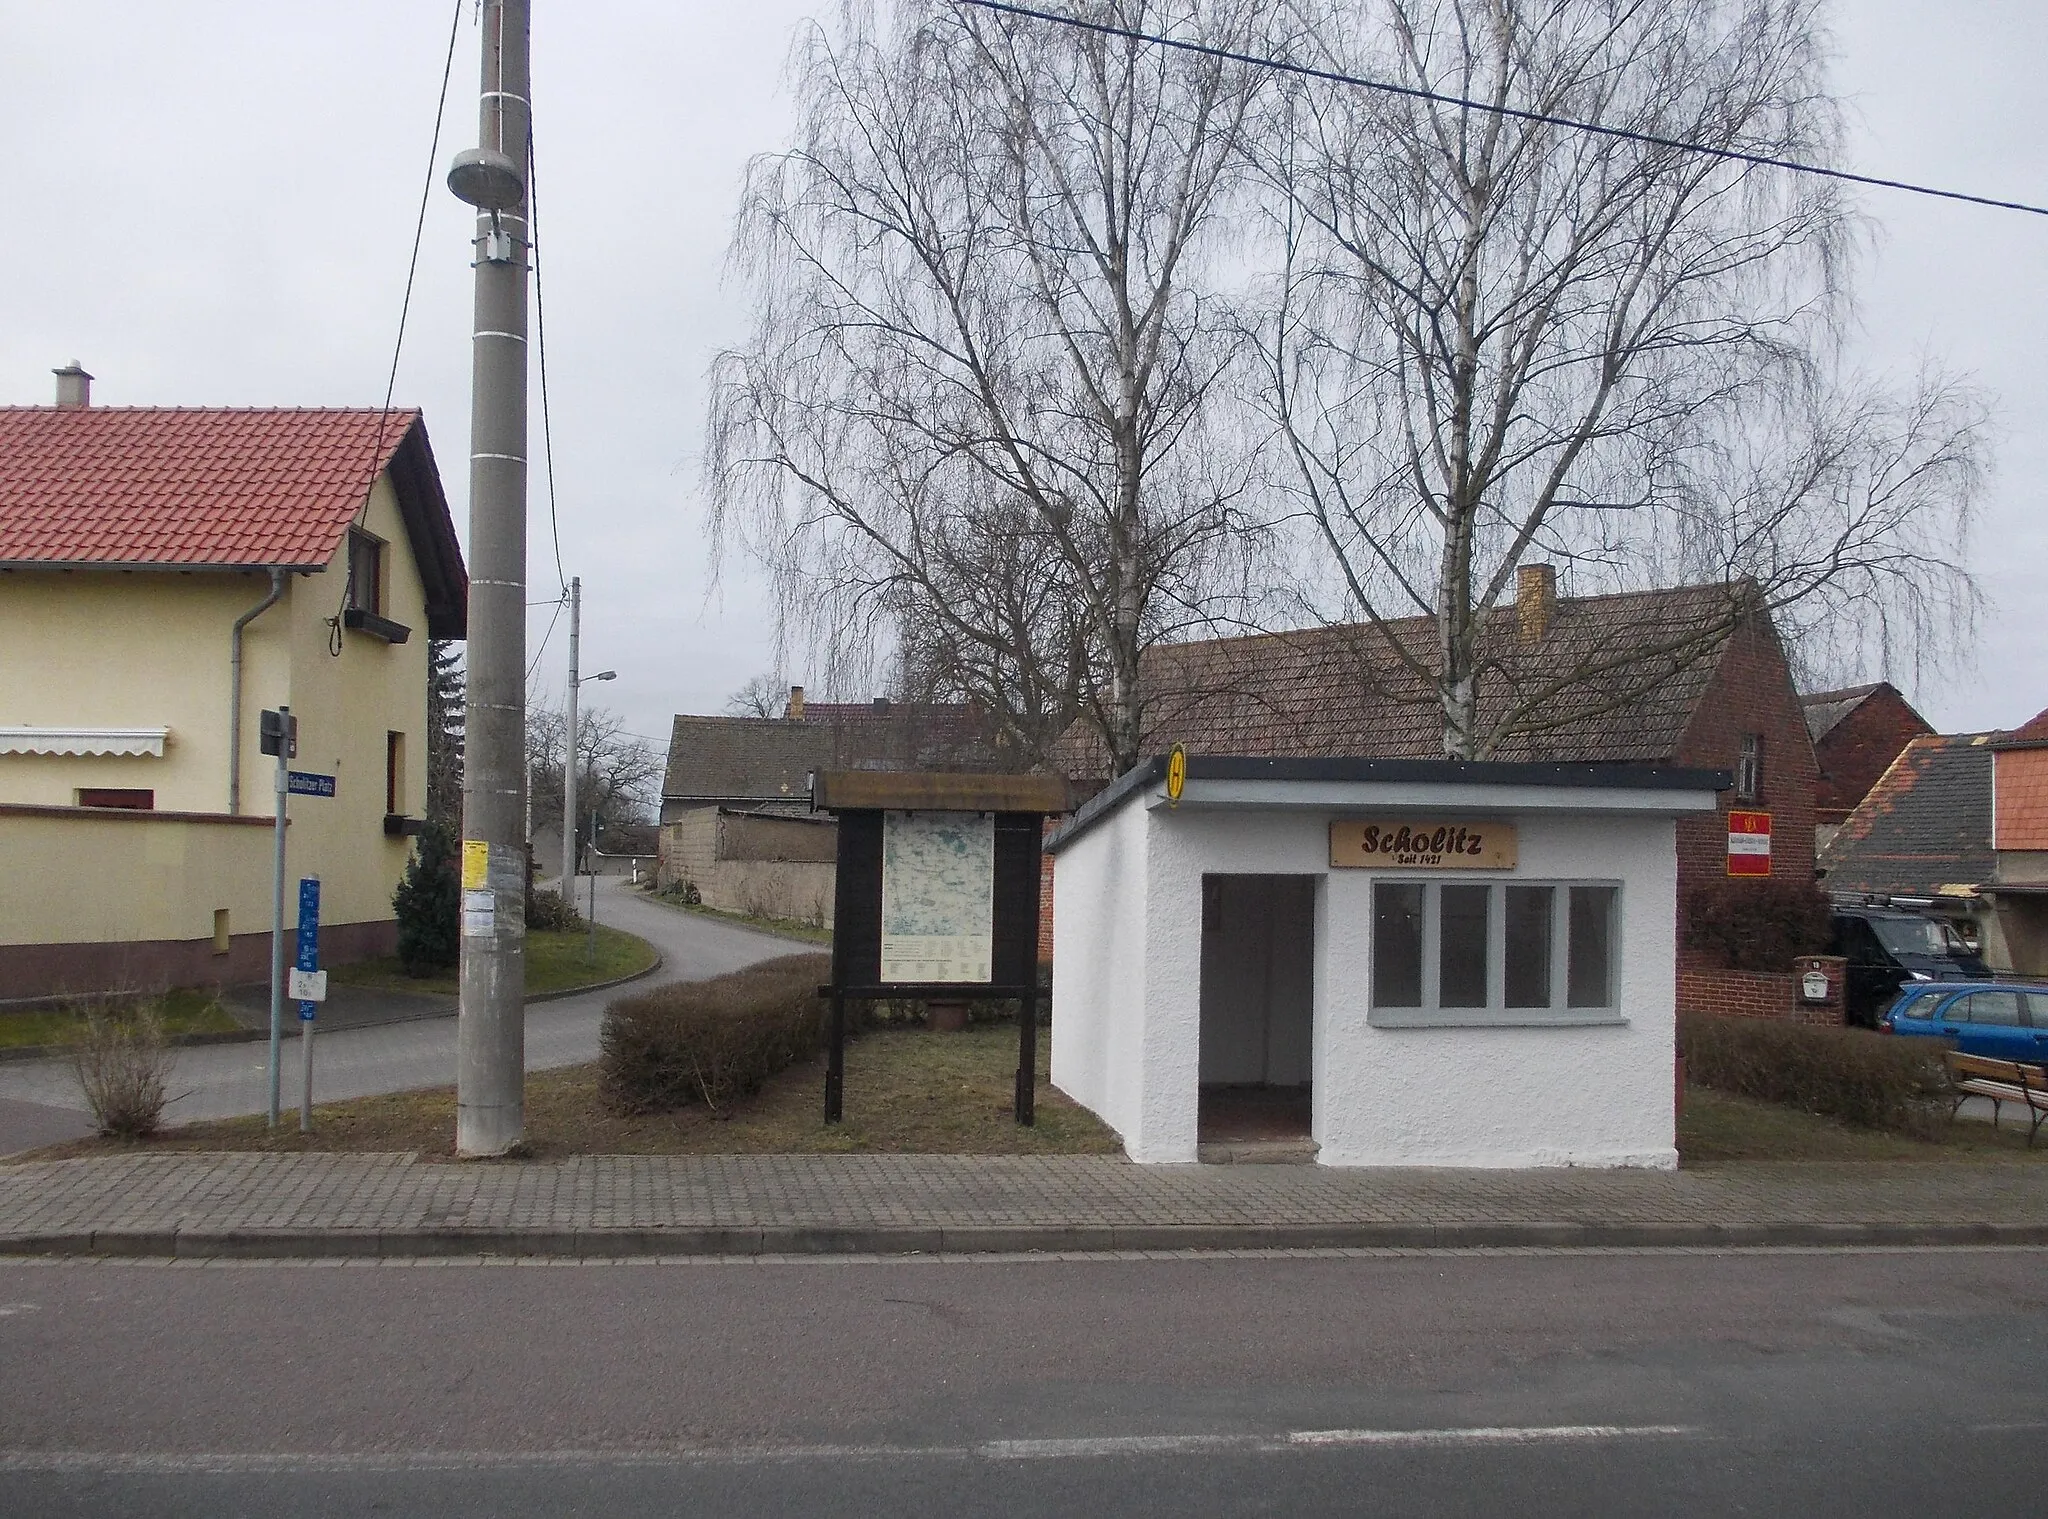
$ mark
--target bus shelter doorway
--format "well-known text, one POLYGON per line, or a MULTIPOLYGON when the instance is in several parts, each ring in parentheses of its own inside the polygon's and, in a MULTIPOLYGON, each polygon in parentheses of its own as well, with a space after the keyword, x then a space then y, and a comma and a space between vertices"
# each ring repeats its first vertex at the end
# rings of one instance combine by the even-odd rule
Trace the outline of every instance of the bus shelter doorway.
POLYGON ((1199 1144, 1203 1159, 1312 1159, 1313 964, 1316 876, 1207 874, 1203 878, 1199 1055, 1199 1144))

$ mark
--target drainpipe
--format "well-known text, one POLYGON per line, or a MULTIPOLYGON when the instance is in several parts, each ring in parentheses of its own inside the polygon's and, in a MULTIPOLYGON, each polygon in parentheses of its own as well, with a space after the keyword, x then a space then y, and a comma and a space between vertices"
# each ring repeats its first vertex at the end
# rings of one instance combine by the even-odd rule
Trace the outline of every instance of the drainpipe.
POLYGON ((231 635, 231 695, 228 811, 230 815, 239 815, 241 757, 239 744, 242 702, 243 638, 244 627, 280 600, 285 586, 285 570, 274 567, 269 572, 271 580, 269 593, 264 600, 240 616, 233 625, 231 635))

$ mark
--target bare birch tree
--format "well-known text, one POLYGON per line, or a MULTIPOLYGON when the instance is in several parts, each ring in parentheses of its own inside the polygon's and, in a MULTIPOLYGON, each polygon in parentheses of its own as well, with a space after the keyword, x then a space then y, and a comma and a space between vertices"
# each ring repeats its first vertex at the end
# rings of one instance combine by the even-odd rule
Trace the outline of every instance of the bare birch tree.
MULTIPOLYGON (((1378 624, 1390 653, 1440 699, 1446 755, 1484 758, 1508 735, 1567 720, 1559 694, 1588 686, 1584 669, 1482 701, 1486 624, 1527 556, 1561 563, 1582 593, 1693 580, 1727 584, 1724 615, 1631 663, 1627 651, 1603 651, 1595 684, 1616 704, 1719 645, 1736 622, 1767 607, 1814 664, 1868 639, 1888 653, 1924 648, 1976 604, 1961 545, 1987 456, 1984 402, 1967 387, 1929 372, 1904 394, 1835 372, 1852 219, 1828 180, 1394 93, 1296 81, 1250 140, 1275 201, 1279 274, 1257 330, 1266 406, 1289 461, 1291 494, 1349 617, 1378 624)), ((1302 0, 1294 7, 1316 63, 1420 91, 1747 154, 1825 162, 1838 147, 1837 111, 1824 89, 1820 0, 1302 0)))
MULTIPOLYGON (((706 473, 715 526, 742 536, 771 568, 786 630, 809 639, 833 668, 892 644, 927 695, 975 699, 1031 754, 1075 716, 1091 724, 1118 769, 1135 760, 1144 726, 1138 659, 1149 643, 1207 619, 1245 548, 1241 508, 1250 481, 1242 451, 1217 446, 1219 384, 1238 351, 1215 287, 1218 226, 1242 163, 1238 135, 1261 79, 1238 66, 929 0, 846 7, 836 28, 806 32, 794 62, 801 121, 793 148, 752 165, 737 223, 733 258, 752 281, 756 325, 749 343, 716 361, 706 473)), ((1086 14, 1243 47, 1251 0, 1214 5, 1100 0, 1086 14)))

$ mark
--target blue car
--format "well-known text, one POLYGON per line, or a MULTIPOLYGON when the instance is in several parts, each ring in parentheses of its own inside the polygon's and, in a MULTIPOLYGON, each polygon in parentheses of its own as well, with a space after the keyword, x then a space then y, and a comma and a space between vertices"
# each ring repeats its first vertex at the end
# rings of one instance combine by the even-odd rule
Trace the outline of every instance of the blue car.
POLYGON ((1978 1056, 2048 1065, 2048 986, 2025 987, 1987 982, 1937 982, 1906 985, 1880 1021, 1880 1028, 1899 1035, 1935 1036, 1953 1040, 1961 1052, 1978 1056))

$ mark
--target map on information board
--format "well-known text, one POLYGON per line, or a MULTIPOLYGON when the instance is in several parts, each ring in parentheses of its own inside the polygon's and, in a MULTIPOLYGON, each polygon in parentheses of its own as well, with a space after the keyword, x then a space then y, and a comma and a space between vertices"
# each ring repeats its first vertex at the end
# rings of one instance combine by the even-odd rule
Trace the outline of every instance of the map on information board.
POLYGON ((884 815, 883 850, 881 978, 885 982, 987 983, 992 973, 994 818, 989 813, 888 811, 884 815))

